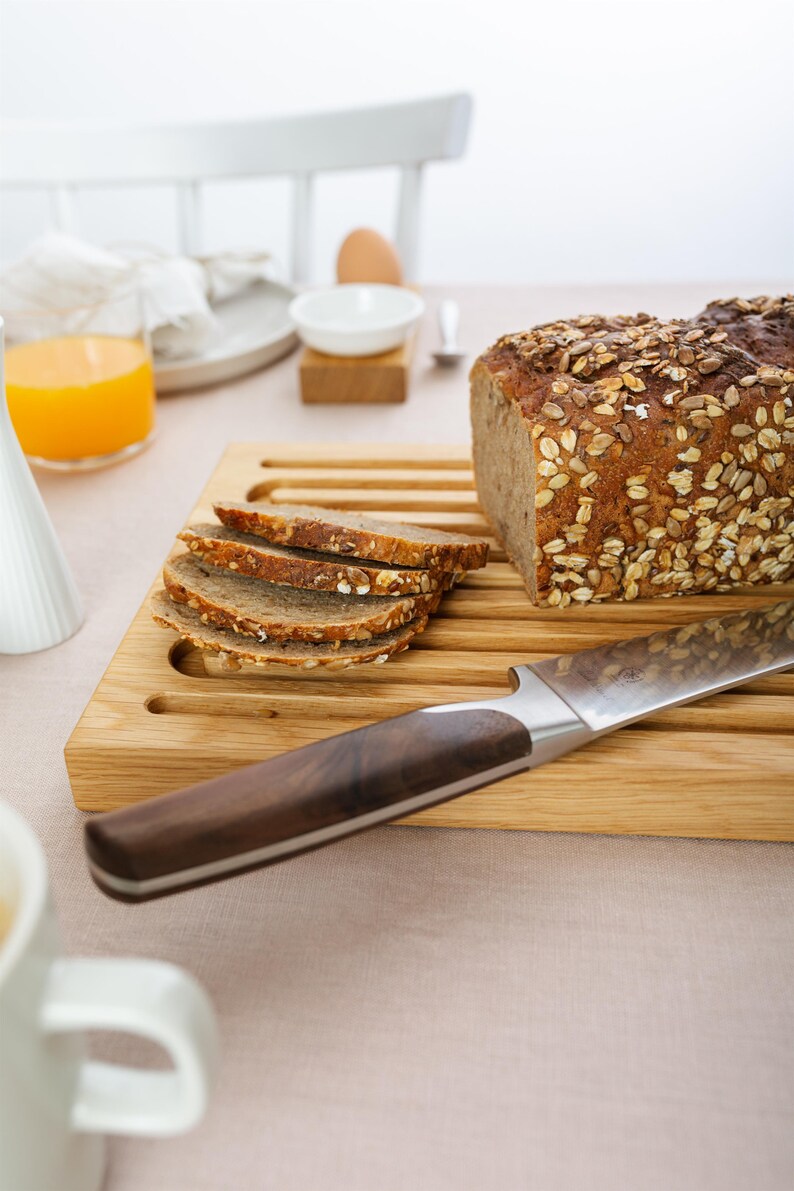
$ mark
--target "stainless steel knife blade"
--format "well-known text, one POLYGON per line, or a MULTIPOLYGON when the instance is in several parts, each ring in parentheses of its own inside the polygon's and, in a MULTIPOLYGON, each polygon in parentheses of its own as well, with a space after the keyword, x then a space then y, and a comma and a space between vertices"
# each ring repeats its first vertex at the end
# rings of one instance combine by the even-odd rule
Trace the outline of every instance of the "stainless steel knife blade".
POLYGON ((592 731, 599 733, 616 729, 660 710, 723 691, 762 675, 768 675, 794 667, 794 599, 653 634, 534 663, 529 668, 553 689, 592 731))

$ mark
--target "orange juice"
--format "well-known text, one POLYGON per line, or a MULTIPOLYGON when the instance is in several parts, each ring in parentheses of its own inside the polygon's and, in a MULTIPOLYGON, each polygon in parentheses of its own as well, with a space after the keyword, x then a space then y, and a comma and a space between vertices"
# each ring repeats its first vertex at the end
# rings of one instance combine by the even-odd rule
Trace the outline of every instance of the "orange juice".
POLYGON ((112 455, 147 439, 153 430, 155 394, 151 361, 143 341, 97 334, 44 339, 11 347, 6 352, 7 397, 10 416, 25 454, 52 462, 65 462, 112 455))

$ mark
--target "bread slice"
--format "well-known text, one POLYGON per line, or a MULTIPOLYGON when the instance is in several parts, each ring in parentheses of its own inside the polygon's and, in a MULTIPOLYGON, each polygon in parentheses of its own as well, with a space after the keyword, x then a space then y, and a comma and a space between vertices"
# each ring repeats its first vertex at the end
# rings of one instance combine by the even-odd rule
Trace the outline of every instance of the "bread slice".
POLYGON ((360 557, 403 566, 438 568, 449 571, 477 569, 487 564, 488 542, 462 534, 454 534, 398 522, 384 521, 356 513, 307 505, 269 504, 229 501, 219 501, 213 508, 222 523, 243 532, 255 534, 271 542, 329 553, 360 557))
POLYGON ((181 637, 201 649, 217 652, 231 669, 239 669, 243 663, 252 663, 258 666, 282 665, 307 670, 321 667, 333 671, 368 662, 383 663, 394 654, 407 648, 411 640, 425 628, 426 619, 417 619, 369 641, 342 641, 311 643, 290 640, 259 642, 255 639, 204 623, 199 612, 183 604, 175 604, 164 590, 153 595, 150 606, 153 618, 158 625, 178 632, 181 637))
POLYGON ((201 524, 186 528, 177 536, 185 541, 192 552, 209 564, 274 583, 320 591, 332 591, 344 594, 388 596, 419 593, 424 594, 445 589, 450 583, 452 575, 441 570, 412 568, 389 569, 374 561, 348 558, 343 561, 336 555, 278 545, 224 526, 201 524))
POLYGON ((172 600, 196 610, 202 621, 264 642, 268 640, 329 641, 370 640, 375 636, 389 632, 415 619, 424 619, 437 608, 442 593, 392 597, 343 595, 336 592, 306 590, 267 582, 207 565, 191 554, 184 554, 165 564, 162 574, 166 589, 172 600))

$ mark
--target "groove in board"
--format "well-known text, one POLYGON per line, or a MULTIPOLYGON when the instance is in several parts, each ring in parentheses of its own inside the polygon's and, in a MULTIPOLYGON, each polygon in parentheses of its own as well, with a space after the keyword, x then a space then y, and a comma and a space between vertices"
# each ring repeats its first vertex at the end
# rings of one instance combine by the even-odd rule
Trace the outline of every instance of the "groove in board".
MULTIPOLYGON (((365 491, 372 483, 372 472, 367 469, 351 468, 343 474, 333 468, 274 468, 266 479, 254 485, 250 499, 266 499, 274 489, 304 488, 309 489, 350 489, 359 488, 365 491)), ((443 491, 474 491, 473 473, 469 470, 433 469, 422 469, 421 486, 423 491, 439 489, 443 491)), ((377 473, 378 487, 387 487, 390 491, 417 490, 416 473, 401 469, 383 469, 377 473)))
MULTIPOLYGON (((794 596, 794 585, 746 589, 741 592, 556 610, 532 607, 520 579, 495 541, 491 564, 445 598, 439 613, 409 649, 383 666, 368 666, 327 674, 273 669, 226 672, 214 654, 206 654, 154 625, 145 604, 137 614, 66 747, 67 764, 76 804, 84 810, 104 810, 154 796, 379 719, 447 701, 495 697, 509 692, 508 666, 684 624, 794 596)), ((738 690, 680 708, 668 709, 547 766, 412 816, 407 822, 426 825, 794 840, 794 672, 757 680, 738 690)), ((476 504, 467 449, 457 447, 368 445, 234 444, 227 449, 189 520, 211 520, 214 499, 258 497, 368 510, 389 521, 408 518, 437 528, 492 535, 476 504)))
MULTIPOLYGON (((418 488, 342 488, 328 487, 319 489, 282 484, 271 489, 266 497, 275 503, 293 503, 314 504, 334 508, 344 507, 351 510, 381 512, 400 514, 410 512, 414 515, 432 511, 441 512, 448 521, 450 512, 474 514, 478 512, 477 496, 470 490, 442 490, 418 488)), ((253 491, 258 492, 261 486, 255 486, 253 491)))

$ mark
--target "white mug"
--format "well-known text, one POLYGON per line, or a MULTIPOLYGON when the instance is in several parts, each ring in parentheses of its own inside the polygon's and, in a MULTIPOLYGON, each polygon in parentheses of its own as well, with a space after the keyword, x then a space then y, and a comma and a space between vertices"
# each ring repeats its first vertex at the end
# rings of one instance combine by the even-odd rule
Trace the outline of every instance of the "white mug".
POLYGON ((21 817, 0 803, 0 967, 0 1191, 97 1191, 104 1175, 104 1133, 162 1137, 190 1130, 205 1113, 216 1063, 217 1031, 212 1005, 202 987, 184 971, 167 963, 140 959, 62 959, 44 855, 38 841, 21 817), (149 1071, 85 1059, 84 1029, 120 1030, 152 1039, 167 1051, 173 1063, 171 1071, 149 1071))

